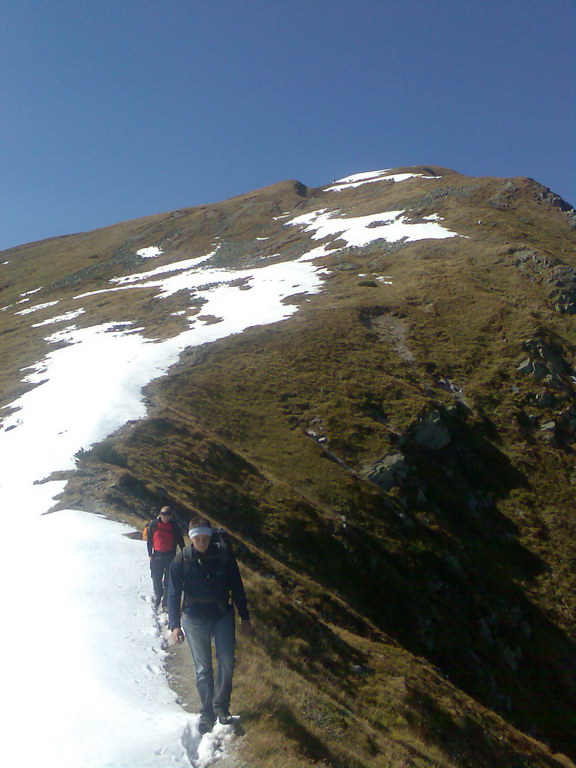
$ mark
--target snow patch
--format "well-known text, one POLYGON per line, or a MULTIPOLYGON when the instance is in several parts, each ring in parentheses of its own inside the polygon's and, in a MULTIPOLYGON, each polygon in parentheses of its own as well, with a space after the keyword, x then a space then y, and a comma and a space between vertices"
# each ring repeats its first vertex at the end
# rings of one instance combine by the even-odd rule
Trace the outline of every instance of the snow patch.
POLYGON ((317 240, 329 238, 345 241, 347 245, 360 247, 379 239, 383 239, 389 242, 396 242, 400 241, 411 242, 424 239, 440 239, 461 236, 443 227, 435 221, 429 221, 422 223, 411 223, 404 211, 390 211, 359 217, 338 217, 339 210, 331 211, 321 209, 297 217, 285 223, 285 226, 300 226, 307 232, 312 232, 312 239, 317 240))
POLYGON ((294 261, 265 265, 243 270, 231 270, 223 268, 199 268, 216 253, 217 249, 205 256, 161 267, 149 272, 139 273, 112 279, 111 283, 123 283, 117 287, 99 290, 74 296, 76 300, 102 293, 135 288, 158 288, 155 298, 165 298, 183 290, 191 291, 195 298, 203 298, 207 303, 203 305, 203 313, 230 319, 230 314, 237 311, 248 317, 264 315, 275 307, 279 301, 294 293, 315 292, 321 287, 318 268, 306 263, 312 260, 309 253, 294 261), (246 297, 247 290, 240 290, 240 284, 250 285, 250 301, 246 297), (165 278, 161 275, 172 272, 177 272, 165 278), (253 305, 258 301, 262 303, 258 308, 253 305), (276 292, 277 288, 282 292, 280 297, 276 292), (289 290, 291 280, 293 291, 289 290))
POLYGON ((45 303, 41 304, 38 304, 21 311, 14 313, 17 315, 24 315, 38 311, 58 304, 58 301, 53 301, 45 303))
POLYGON ((58 323, 63 322, 67 322, 85 313, 85 309, 78 309, 63 314, 43 321, 38 323, 32 324, 31 328, 32 327, 41 327, 46 325, 58 323))
POLYGON ((438 179, 443 178, 438 176, 427 176, 423 174, 413 173, 390 174, 389 170, 384 170, 355 174, 336 181, 334 185, 324 188, 326 192, 355 188, 365 184, 385 181, 398 183, 411 178, 438 179))
POLYGON ((157 257, 163 253, 162 249, 156 246, 149 246, 151 247, 144 248, 137 251, 136 253, 143 258, 153 258, 157 257))
POLYGON ((42 290, 42 286, 38 288, 34 289, 23 293, 19 295, 22 297, 26 296, 31 295, 38 292, 42 290))
POLYGON ((344 184, 352 183, 361 182, 381 176, 389 173, 391 169, 382 169, 382 170, 363 172, 358 173, 339 179, 335 180, 335 183, 344 184))
POLYGON ((163 274, 192 270, 215 255, 218 251, 220 246, 217 246, 217 248, 208 254, 200 257, 184 260, 161 266, 153 270, 147 272, 135 273, 131 275, 111 279, 111 282, 121 284, 137 282, 163 274))

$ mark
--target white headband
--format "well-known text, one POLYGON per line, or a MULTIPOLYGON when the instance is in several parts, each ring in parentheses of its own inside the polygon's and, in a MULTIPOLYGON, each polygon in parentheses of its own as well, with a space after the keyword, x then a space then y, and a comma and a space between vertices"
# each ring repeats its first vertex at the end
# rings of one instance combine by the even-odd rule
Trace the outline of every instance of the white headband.
POLYGON ((212 528, 208 527, 194 527, 189 530, 189 537, 191 538, 195 536, 205 535, 210 537, 212 534, 212 528))

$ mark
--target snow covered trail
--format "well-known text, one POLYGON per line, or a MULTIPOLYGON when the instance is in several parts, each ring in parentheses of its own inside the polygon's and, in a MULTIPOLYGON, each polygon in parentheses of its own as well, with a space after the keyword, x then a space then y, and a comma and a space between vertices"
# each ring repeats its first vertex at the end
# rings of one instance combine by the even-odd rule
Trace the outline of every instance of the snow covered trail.
POLYGON ((3 739, 3 755, 9 765, 44 766, 51 768, 117 768, 181 766, 211 766, 233 735, 230 727, 217 726, 212 734, 199 739, 196 717, 183 712, 167 683, 163 666, 165 654, 149 597, 150 576, 143 542, 126 537, 131 528, 78 510, 66 510, 38 519, 31 548, 23 551, 20 564, 27 573, 29 616, 27 623, 11 632, 1 655, 6 663, 2 688, 12 693, 8 709, 8 733, 3 739), (47 553, 49 562, 40 572, 42 552, 47 553), (35 581, 40 601, 34 600, 35 581))
MULTIPOLYGON (((44 481, 53 471, 74 469, 74 454, 107 436, 129 420, 145 416, 142 387, 166 372, 185 348, 239 333, 249 326, 280 321, 298 309, 282 302, 289 295, 318 292, 322 282, 318 267, 308 262, 275 264, 241 273, 252 289, 243 291, 237 286, 238 272, 210 271, 210 285, 202 290, 204 312, 222 319, 213 325, 199 320, 191 306, 188 329, 169 339, 152 342, 129 324, 110 323, 78 329, 70 324, 47 338, 48 343, 68 343, 51 351, 27 372, 26 381, 37 385, 11 404, 13 411, 0 422, 0 504, 4 545, 0 565, 0 579, 8 587, 9 623, 1 634, 0 657, 3 663, 2 692, 8 715, 3 721, 2 755, 7 764, 59 768, 160 768, 193 765, 198 768, 212 764, 231 736, 232 728, 218 726, 200 741, 194 719, 179 707, 164 675, 162 643, 148 595, 152 592, 145 543, 126 537, 127 527, 75 509, 46 515, 65 482, 44 481)), ((179 289, 188 281, 191 289, 207 283, 207 274, 192 270, 179 274, 179 289)), ((173 276, 155 283, 168 295, 173 288, 173 276)))
POLYGON ((41 581, 41 600, 36 604, 32 596, 24 646, 17 647, 27 655, 12 668, 12 689, 18 688, 18 677, 24 673, 29 680, 21 689, 21 707, 11 732, 13 755, 11 764, 18 764, 18 756, 25 765, 98 767, 190 765, 181 740, 189 721, 166 682, 162 665, 164 654, 148 596, 150 580, 143 543, 126 537, 129 528, 81 511, 66 510, 40 519, 34 527, 35 545, 22 563, 41 581), (43 563, 39 550, 52 553, 41 573, 36 572, 35 563, 43 563), (34 737, 26 747, 26 731, 34 737))

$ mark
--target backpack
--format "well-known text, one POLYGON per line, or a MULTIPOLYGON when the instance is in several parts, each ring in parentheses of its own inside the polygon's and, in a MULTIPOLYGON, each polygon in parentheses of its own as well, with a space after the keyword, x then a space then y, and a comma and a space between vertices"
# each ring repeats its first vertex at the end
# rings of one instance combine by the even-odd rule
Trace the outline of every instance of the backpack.
MULTIPOLYGON (((214 539, 219 550, 219 554, 222 564, 226 564, 232 553, 231 545, 226 532, 222 529, 213 529, 213 537, 218 537, 214 539)), ((192 558, 192 549, 193 545, 189 543, 176 557, 176 559, 181 559, 183 567, 183 582, 185 582, 191 566, 192 558)))
POLYGON ((147 542, 150 533, 150 529, 153 524, 156 520, 151 520, 144 528, 142 534, 142 539, 147 542))

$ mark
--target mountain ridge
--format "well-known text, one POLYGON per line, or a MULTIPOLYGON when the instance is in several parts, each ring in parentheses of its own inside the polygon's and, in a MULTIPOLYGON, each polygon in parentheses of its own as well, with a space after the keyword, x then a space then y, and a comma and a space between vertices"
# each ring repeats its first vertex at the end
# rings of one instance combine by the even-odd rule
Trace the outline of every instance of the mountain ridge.
POLYGON ((238 681, 241 706, 256 713, 246 748, 254 765, 272 765, 263 736, 268 727, 287 756, 285 765, 392 766, 569 765, 576 753, 573 739, 575 686, 573 456, 576 440, 575 383, 576 242, 572 208, 532 179, 473 178, 430 165, 359 174, 313 190, 290 180, 215 204, 139 219, 67 238, 65 253, 53 252, 60 238, 2 252, 21 260, 2 289, 1 338, 10 339, 2 379, 3 406, 36 385, 21 382, 21 368, 38 362, 47 349, 65 349, 74 333, 45 342, 45 325, 33 330, 29 320, 45 322, 62 310, 84 309, 74 320, 80 330, 98 323, 121 324, 157 344, 184 333, 189 324, 215 336, 184 348, 177 363, 145 389, 147 413, 77 455, 77 469, 61 470, 68 484, 56 508, 80 507, 137 523, 166 498, 186 520, 197 509, 226 527, 235 539, 258 623, 267 630, 259 643, 246 648, 249 664, 261 670, 260 690, 247 675, 238 681), (280 299, 284 318, 218 337, 227 315, 205 314, 222 278, 238 295, 255 293, 258 270, 292 263, 322 284, 299 284, 280 299), (179 287, 174 279, 203 269, 209 282, 179 287), (283 692, 274 688, 274 667, 284 668, 283 692), (152 246, 162 252, 151 258, 137 253, 152 246))
MULTIPOLYGON (((147 214, 119 222, 108 224, 92 229, 57 235, 19 244, 0 251, 2 255, 17 253, 30 246, 52 243, 59 240, 86 236, 111 230, 123 225, 149 222, 154 222, 165 217, 178 217, 192 211, 224 205, 229 202, 233 202, 253 197, 267 191, 271 192, 285 188, 291 188, 308 191, 321 190, 332 185, 328 184, 321 187, 311 187, 296 179, 289 179, 269 184, 241 194, 230 197, 218 202, 200 204, 193 206, 187 206, 159 213, 147 214)), ((555 206, 566 212, 574 211, 574 207, 568 202, 545 186, 529 177, 499 177, 489 176, 483 177, 463 176, 453 169, 441 166, 417 165, 419 166, 401 166, 390 170, 396 173, 411 173, 420 172, 442 177, 453 175, 466 179, 478 178, 483 181, 531 182, 540 189, 542 197, 548 199, 555 206)))

